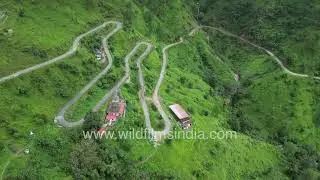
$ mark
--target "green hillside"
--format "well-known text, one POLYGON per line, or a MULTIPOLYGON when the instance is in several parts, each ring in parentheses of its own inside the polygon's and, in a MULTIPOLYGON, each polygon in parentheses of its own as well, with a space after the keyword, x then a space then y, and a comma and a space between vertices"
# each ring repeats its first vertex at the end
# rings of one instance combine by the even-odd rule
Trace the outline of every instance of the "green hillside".
MULTIPOLYGON (((95 50, 101 46, 101 39, 114 29, 116 25, 110 25, 82 39, 75 54, 51 65, 7 81, 0 84, 0 165, 1 179, 274 179, 316 179, 320 177, 319 170, 320 130, 320 82, 311 77, 320 75, 319 52, 319 4, 316 0, 305 3, 283 0, 270 3, 250 0, 235 1, 197 1, 176 0, 172 1, 136 0, 72 0, 66 1, 56 0, 46 1, 0 0, 0 18, 3 11, 5 18, 0 19, 0 77, 7 76, 17 71, 52 59, 68 51, 76 37, 105 22, 115 20, 123 22, 123 28, 107 41, 113 58, 113 65, 110 71, 104 76, 66 112, 66 118, 74 122, 86 116, 84 124, 76 127, 60 127, 53 122, 61 108, 106 67, 107 63, 102 64, 95 58, 95 50), (84 139, 83 130, 96 130, 101 126, 107 103, 97 113, 90 112, 95 105, 124 76, 125 58, 138 42, 147 41, 153 45, 153 50, 142 63, 146 88, 146 96, 151 97, 159 77, 162 65, 162 48, 169 44, 177 42, 183 37, 183 43, 168 49, 168 63, 164 80, 159 92, 160 100, 165 112, 171 116, 168 106, 175 103, 181 104, 192 116, 192 132, 208 134, 213 131, 232 131, 237 133, 237 138, 213 139, 163 139, 157 147, 150 139, 84 139), (268 49, 280 58, 292 72, 309 74, 311 78, 295 77, 284 73, 276 62, 264 52, 245 43, 208 28, 200 30, 192 36, 187 35, 199 24, 219 27, 243 37, 268 49), (241 81, 235 81, 233 73, 239 73, 241 81)), ((146 49, 142 45, 130 61, 130 81, 121 87, 121 94, 127 102, 126 115, 110 128, 115 132, 146 128, 144 114, 139 98, 138 68, 135 61, 146 49)), ((148 100, 151 122, 155 130, 161 130, 166 126, 155 107, 148 100)), ((173 118, 172 122, 174 132, 185 132, 173 118)))
MULTIPOLYGON (((232 67, 240 73, 242 78, 238 93, 233 97, 229 123, 231 127, 252 137, 265 140, 270 143, 283 147, 282 151, 288 164, 285 173, 292 178, 305 178, 310 179, 318 177, 317 168, 319 145, 318 141, 319 133, 318 125, 319 81, 292 76, 283 73, 276 62, 262 51, 257 51, 257 49, 236 39, 227 37, 214 31, 208 31, 212 39, 210 43, 216 53, 221 55, 232 67)), ((227 2, 218 0, 211 2, 202 1, 200 5, 201 13, 199 20, 204 24, 226 29, 266 48, 278 56, 286 67, 295 73, 304 73, 313 76, 319 75, 319 61, 316 60, 320 53, 319 48, 319 3, 315 1, 306 2, 300 1, 288 1, 284 0, 271 2, 253 1, 233 1, 227 2)))

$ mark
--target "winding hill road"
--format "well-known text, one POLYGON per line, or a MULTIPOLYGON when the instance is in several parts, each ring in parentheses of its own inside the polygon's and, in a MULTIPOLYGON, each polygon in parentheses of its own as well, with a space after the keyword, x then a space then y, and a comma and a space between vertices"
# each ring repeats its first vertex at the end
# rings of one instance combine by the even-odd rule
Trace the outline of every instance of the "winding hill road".
POLYGON ((145 86, 142 68, 141 67, 142 60, 137 61, 138 73, 138 79, 140 87, 139 94, 139 96, 140 102, 144 112, 145 120, 146 127, 150 134, 154 139, 154 140, 159 141, 164 137, 169 134, 170 131, 172 126, 170 120, 165 112, 162 107, 159 97, 159 89, 162 83, 165 76, 167 66, 168 56, 167 58, 167 53, 166 51, 170 48, 175 46, 183 42, 183 40, 181 37, 180 41, 166 46, 162 49, 162 56, 163 60, 160 75, 155 88, 153 92, 152 102, 153 102, 165 123, 165 128, 161 131, 155 131, 152 127, 150 119, 150 115, 148 106, 146 101, 145 92, 145 86))
POLYGON ((163 61, 162 62, 162 66, 161 70, 160 75, 153 93, 152 100, 153 103, 156 107, 158 111, 163 119, 165 123, 165 127, 163 131, 156 131, 155 133, 157 138, 159 139, 163 136, 167 136, 170 131, 172 126, 170 121, 168 117, 162 107, 159 96, 159 90, 164 78, 165 74, 166 74, 167 62, 168 61, 167 50, 182 43, 183 43, 183 38, 180 38, 180 41, 166 46, 162 49, 162 57, 163 61))
POLYGON ((0 78, 0 83, 2 83, 8 80, 13 79, 27 73, 31 72, 49 65, 59 61, 73 55, 77 50, 80 44, 80 41, 85 37, 97 31, 106 27, 107 25, 114 24, 116 25, 116 28, 107 35, 107 37, 104 37, 107 39, 113 35, 117 32, 122 28, 122 23, 117 21, 108 21, 92 29, 87 32, 80 35, 73 41, 73 44, 69 51, 68 51, 62 55, 61 55, 43 63, 38 64, 33 66, 19 71, 7 76, 0 78))
POLYGON ((265 48, 258 45, 249 41, 250 40, 244 39, 244 38, 227 31, 220 28, 209 26, 199 26, 195 28, 189 33, 189 36, 191 36, 198 31, 203 28, 207 28, 212 29, 216 31, 220 32, 228 36, 236 38, 253 46, 254 47, 263 51, 270 56, 271 56, 271 58, 275 60, 284 72, 290 75, 298 77, 309 78, 320 80, 320 77, 314 76, 312 76, 305 74, 296 73, 291 71, 287 68, 284 65, 281 60, 270 51, 265 48))
POLYGON ((94 112, 99 110, 103 104, 105 104, 108 99, 126 82, 127 82, 130 77, 130 67, 129 62, 132 58, 132 57, 140 47, 141 46, 145 45, 147 47, 143 53, 141 54, 137 60, 138 61, 140 61, 146 58, 152 50, 152 45, 146 42, 141 42, 137 43, 133 50, 125 57, 125 74, 123 78, 105 95, 96 105, 93 109, 94 112))
POLYGON ((66 111, 82 97, 94 84, 96 84, 99 79, 105 75, 109 71, 112 66, 113 62, 112 56, 109 50, 108 45, 108 39, 118 31, 120 30, 122 26, 121 25, 114 29, 114 30, 107 34, 107 36, 103 38, 102 42, 103 48, 107 57, 108 61, 108 64, 104 70, 102 71, 87 84, 81 91, 62 107, 57 116, 55 117, 54 122, 59 124, 62 126, 67 127, 71 127, 79 125, 83 123, 84 121, 83 117, 81 120, 74 122, 66 121, 64 116, 66 111))
MULTIPOLYGON (((87 92, 89 88, 93 85, 111 68, 112 62, 112 57, 109 52, 108 58, 110 58, 109 61, 108 67, 105 69, 97 76, 87 85, 70 101, 64 106, 58 114, 54 121, 56 123, 57 123, 62 126, 67 127, 72 127, 77 126, 81 124, 86 120, 83 118, 75 122, 70 122, 65 120, 64 115, 64 114, 69 107, 76 102, 87 92)), ((95 106, 93 109, 94 112, 99 110, 102 105, 105 104, 108 99, 112 97, 112 96, 126 81, 130 76, 130 69, 129 62, 135 54, 139 47, 146 44, 145 42, 141 42, 136 44, 136 45, 132 50, 125 58, 125 74, 123 78, 110 90, 107 93, 95 106)), ((152 49, 148 47, 144 52, 138 59, 143 59, 149 54, 152 49)), ((107 48, 106 43, 106 39, 104 39, 103 43, 106 50, 109 51, 107 48)))
MULTIPOLYGON (((141 46, 146 46, 145 51, 137 58, 138 75, 138 79, 140 87, 139 94, 140 102, 144 112, 146 126, 149 132, 155 140, 159 141, 169 133, 172 127, 170 120, 163 108, 160 101, 159 92, 160 87, 164 79, 166 72, 168 58, 167 54, 167 50, 183 42, 183 38, 180 38, 180 41, 166 46, 162 49, 162 66, 158 81, 152 95, 152 102, 157 109, 165 123, 165 128, 161 131, 156 131, 152 128, 148 106, 146 102, 148 97, 145 97, 145 86, 141 64, 142 62, 152 50, 153 48, 151 44, 147 42, 139 42, 124 59, 125 63, 125 74, 117 83, 114 87, 109 90, 101 100, 97 103, 93 109, 94 112, 99 110, 114 93, 125 83, 130 79, 130 69, 129 62, 141 46)), ((102 43, 106 56, 108 60, 108 64, 104 70, 102 71, 95 77, 78 93, 68 102, 63 106, 53 121, 64 127, 71 127, 79 125, 84 122, 84 118, 81 119, 75 122, 68 122, 64 117, 66 111, 74 104, 102 77, 111 69, 113 62, 112 56, 108 47, 108 39, 122 28, 122 23, 117 21, 108 21, 94 28, 87 32, 80 35, 75 39, 71 48, 64 54, 45 62, 25 69, 4 77, 0 78, 0 84, 6 81, 36 70, 61 60, 74 54, 77 50, 80 44, 80 41, 85 37, 105 27, 110 24, 116 24, 115 28, 103 38, 102 43)), ((265 52, 277 62, 284 72, 290 75, 295 76, 315 79, 320 80, 320 77, 315 77, 304 74, 295 73, 286 68, 283 64, 272 52, 241 37, 219 28, 208 26, 198 26, 187 35, 192 36, 198 31, 203 28, 207 28, 215 30, 228 36, 236 38, 253 46, 265 52)))

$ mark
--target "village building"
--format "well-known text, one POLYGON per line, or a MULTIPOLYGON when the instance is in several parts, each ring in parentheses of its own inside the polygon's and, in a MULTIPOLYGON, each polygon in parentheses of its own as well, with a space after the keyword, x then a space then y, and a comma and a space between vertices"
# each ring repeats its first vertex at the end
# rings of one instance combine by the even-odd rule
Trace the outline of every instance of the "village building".
POLYGON ((192 127, 191 118, 189 114, 178 104, 174 104, 169 106, 170 109, 175 115, 178 119, 179 122, 183 129, 188 129, 192 127))
POLYGON ((125 100, 120 98, 120 97, 116 92, 110 104, 105 117, 105 123, 108 124, 114 124, 117 120, 117 119, 125 116, 126 105, 126 101, 125 100))
POLYGON ((104 122, 103 126, 98 129, 98 133, 101 135, 105 134, 108 126, 111 126, 116 123, 119 117, 120 118, 125 116, 126 106, 126 101, 123 99, 121 99, 117 92, 116 92, 106 112, 105 119, 104 117, 104 122))
POLYGON ((103 47, 100 48, 102 49, 95 49, 95 55, 97 60, 99 61, 103 61, 105 59, 106 55, 103 47))

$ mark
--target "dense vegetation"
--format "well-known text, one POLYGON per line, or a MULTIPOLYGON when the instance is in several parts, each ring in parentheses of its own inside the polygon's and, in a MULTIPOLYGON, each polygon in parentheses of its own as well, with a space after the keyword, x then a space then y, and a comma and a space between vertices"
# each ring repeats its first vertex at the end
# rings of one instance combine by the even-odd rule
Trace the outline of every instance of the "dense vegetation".
MULTIPOLYGON (((320 12, 319 3, 315 0, 305 2, 297 0, 264 1, 244 0, 202 0, 197 5, 197 1, 177 0, 120 0, 74 0, 28 1, 16 0, 8 1, 0 0, 0 10, 6 10, 7 19, 3 24, 0 20, 0 77, 4 76, 16 71, 50 59, 67 51, 76 36, 110 19, 124 22, 124 28, 109 40, 109 46, 114 58, 113 69, 103 78, 67 112, 67 117, 75 121, 85 116, 87 120, 80 128, 59 128, 52 122, 57 112, 68 100, 105 67, 96 60, 94 54, 95 49, 100 47, 101 37, 111 30, 111 26, 84 39, 77 53, 73 56, 53 65, 23 76, 0 85, 0 171, 3 179, 193 179, 312 179, 319 178, 320 122, 320 85, 317 81, 295 77, 284 74, 275 62, 262 52, 244 43, 209 29, 192 37, 186 36, 197 23, 221 27, 267 48, 276 54, 291 71, 313 75, 320 75, 320 65, 316 58, 320 56, 319 16, 320 12), (165 80, 160 90, 161 100, 167 112, 170 104, 179 103, 185 107, 193 117, 193 130, 206 132, 222 130, 234 130, 238 132, 238 139, 192 140, 175 139, 165 141, 156 149, 149 140, 126 139, 88 140, 83 138, 82 130, 96 130, 101 124, 103 112, 89 113, 94 105, 123 75, 123 59, 134 46, 137 41, 148 39, 155 47, 153 52, 144 61, 143 66, 147 96, 151 96, 161 68, 161 47, 177 41, 183 35, 186 42, 168 51, 169 63, 165 80), (232 72, 240 73, 240 82, 235 82, 232 72), (30 149, 29 155, 24 153, 24 149, 30 149)), ((114 131, 144 128, 143 112, 138 97, 137 69, 133 58, 131 64, 132 71, 130 83, 123 85, 121 92, 127 102, 127 115, 113 127, 114 131)), ((152 123, 156 129, 163 129, 163 123, 155 108, 150 104, 152 123)), ((182 131, 176 124, 175 131, 182 131)))
POLYGON ((320 11, 318 1, 312 0, 307 2, 299 0, 262 1, 248 0, 232 0, 228 1, 218 0, 211 1, 201 0, 200 5, 201 12, 199 16, 199 21, 207 25, 213 25, 217 27, 221 27, 242 36, 276 52, 286 65, 288 65, 292 70, 303 73, 314 75, 319 75, 320 69, 320 63, 314 59, 320 55, 319 17, 320 11))
MULTIPOLYGON (((304 178, 311 179, 319 176, 319 145, 318 141, 319 133, 318 126, 319 82, 289 76, 283 73, 272 59, 248 45, 244 47, 244 44, 235 39, 229 38, 216 32, 208 31, 212 40, 211 45, 216 53, 222 56, 235 70, 241 74, 241 84, 231 101, 229 124, 234 130, 245 133, 255 138, 263 139, 273 144, 281 147, 286 166, 285 173, 292 178, 304 178)), ((224 28, 272 51, 280 58, 289 69, 295 72, 319 76, 320 70, 320 62, 315 60, 320 54, 319 17, 320 11, 318 1, 311 1, 307 3, 302 1, 289 1, 285 0, 268 2, 248 0, 236 1, 218 1, 200 1, 201 12, 199 16, 200 23, 224 28)))

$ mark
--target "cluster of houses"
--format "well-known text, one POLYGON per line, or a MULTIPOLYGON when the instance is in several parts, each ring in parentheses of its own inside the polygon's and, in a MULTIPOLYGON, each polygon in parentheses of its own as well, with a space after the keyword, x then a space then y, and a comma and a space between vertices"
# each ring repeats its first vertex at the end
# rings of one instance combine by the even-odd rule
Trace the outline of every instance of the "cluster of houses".
MULTIPOLYGON (((121 118, 125 116, 126 110, 126 101, 120 97, 118 93, 116 92, 113 97, 112 101, 110 103, 105 115, 104 119, 104 123, 102 127, 97 131, 101 134, 105 132, 106 128, 115 124, 119 118, 121 118)), ((169 106, 169 108, 175 116, 177 119, 181 127, 185 130, 186 130, 192 127, 191 116, 178 104, 174 104, 169 106)))
POLYGON ((114 124, 117 120, 118 118, 123 117, 125 116, 126 104, 125 100, 120 98, 118 95, 115 95, 112 100, 112 101, 109 106, 107 113, 105 117, 105 123, 114 124))
POLYGON ((111 126, 115 124, 118 119, 125 116, 126 110, 126 101, 120 97, 118 93, 116 92, 107 110, 105 115, 104 122, 103 126, 99 129, 99 133, 101 134, 105 131, 108 126, 111 126))

